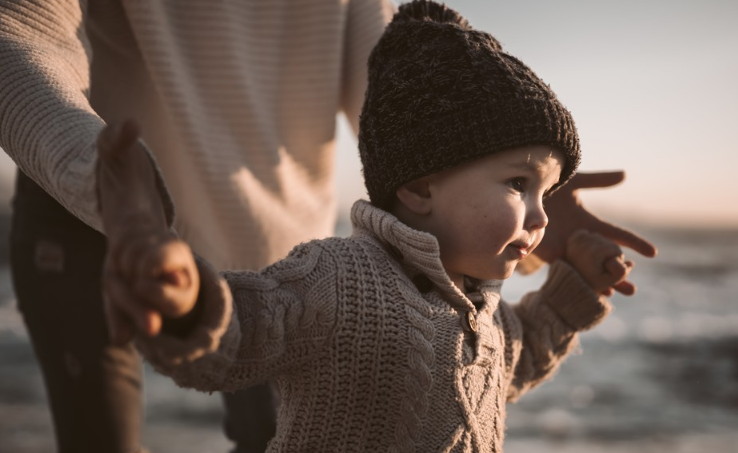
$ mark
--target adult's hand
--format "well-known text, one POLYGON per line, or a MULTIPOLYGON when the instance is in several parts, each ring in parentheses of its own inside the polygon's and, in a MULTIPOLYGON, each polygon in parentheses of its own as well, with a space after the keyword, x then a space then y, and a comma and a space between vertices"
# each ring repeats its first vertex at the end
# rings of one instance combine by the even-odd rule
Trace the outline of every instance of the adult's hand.
MULTIPOLYGON (((597 233, 621 246, 629 248, 646 257, 655 257, 658 249, 651 242, 634 232, 599 218, 586 209, 579 196, 579 189, 611 187, 620 183, 625 179, 625 171, 613 171, 613 172, 579 173, 573 177, 571 181, 560 189, 544 202, 549 221, 543 241, 534 252, 536 256, 546 262, 551 262, 565 257, 565 250, 568 238, 576 231, 582 229, 597 233)), ((636 288, 629 283, 625 285, 615 286, 616 290, 627 293, 632 293, 636 288)))
POLYGON ((577 173, 569 183, 565 185, 544 202, 549 221, 543 241, 535 251, 536 255, 545 261, 550 262, 564 257, 566 243, 569 237, 576 231, 582 229, 597 233, 620 245, 631 249, 646 257, 655 257, 658 249, 651 242, 634 232, 600 219, 589 211, 584 206, 579 196, 579 189, 598 188, 603 188, 617 185, 625 179, 625 172, 621 171, 612 172, 584 173, 577 173))
POLYGON ((99 135, 97 144, 99 160, 98 173, 98 194, 102 218, 108 245, 103 274, 103 293, 109 330, 113 343, 122 344, 130 340, 134 330, 149 336, 157 335, 161 329, 162 316, 179 317, 192 308, 172 304, 173 296, 194 302, 199 287, 198 275, 189 247, 175 238, 167 226, 163 207, 156 187, 154 167, 138 140, 140 132, 133 122, 106 126, 99 135))

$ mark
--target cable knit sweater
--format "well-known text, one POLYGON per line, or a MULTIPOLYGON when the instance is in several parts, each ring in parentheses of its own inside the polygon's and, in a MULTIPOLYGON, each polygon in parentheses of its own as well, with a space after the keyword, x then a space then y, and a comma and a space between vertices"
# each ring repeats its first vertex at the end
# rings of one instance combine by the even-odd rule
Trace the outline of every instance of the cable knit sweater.
MULTIPOLYGON (((96 194, 96 138, 104 122, 133 118, 142 126, 143 139, 155 156, 178 211, 175 227, 197 252, 219 269, 237 268, 259 269, 283 257, 298 243, 331 235, 335 224, 333 174, 335 119, 341 109, 356 129, 366 86, 366 60, 395 10, 391 0, 0 0, 0 145, 21 169, 77 217, 101 231, 96 194)), ((166 190, 160 185, 165 204, 171 208, 166 190)))
POLYGON ((563 262, 553 263, 545 285, 513 307, 500 300, 500 281, 470 281, 467 295, 456 289, 440 263, 438 243, 432 235, 408 228, 393 216, 361 200, 352 208, 353 237, 319 240, 297 246, 287 258, 259 272, 224 272, 221 279, 203 264, 202 311, 198 326, 185 338, 166 336, 137 339, 138 347, 157 370, 172 377, 180 385, 205 391, 234 390, 259 382, 275 379, 282 397, 276 436, 270 444, 269 452, 486 452, 502 450, 505 421, 505 404, 550 376, 577 341, 577 332, 597 324, 609 311, 609 302, 593 293, 580 276, 563 262))

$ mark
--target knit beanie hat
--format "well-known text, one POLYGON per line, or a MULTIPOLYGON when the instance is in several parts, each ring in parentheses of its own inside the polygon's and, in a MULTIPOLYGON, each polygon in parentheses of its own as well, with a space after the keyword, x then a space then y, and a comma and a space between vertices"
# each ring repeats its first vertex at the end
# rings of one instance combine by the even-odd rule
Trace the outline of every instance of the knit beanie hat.
POLYGON ((561 151, 566 158, 557 188, 572 177, 580 161, 579 139, 570 112, 562 106, 551 89, 518 59, 504 52, 499 42, 489 34, 473 29, 465 19, 455 11, 432 1, 416 0, 401 6, 370 55, 368 66, 368 86, 360 120, 359 147, 365 181, 371 203, 389 211, 398 187, 405 183, 503 150, 532 145, 547 145, 561 151))

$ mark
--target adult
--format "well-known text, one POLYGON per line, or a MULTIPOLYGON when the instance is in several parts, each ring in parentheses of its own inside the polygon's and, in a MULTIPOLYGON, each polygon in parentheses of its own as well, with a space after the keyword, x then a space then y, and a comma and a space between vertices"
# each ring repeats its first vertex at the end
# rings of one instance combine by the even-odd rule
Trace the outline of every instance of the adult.
MULTIPOLYGON (((19 169, 14 205, 11 262, 18 301, 44 375, 60 452, 136 451, 140 445, 141 385, 139 359, 130 346, 111 344, 105 324, 99 285, 105 246, 98 197, 96 139, 106 123, 132 117, 142 128, 137 146, 141 165, 149 165, 168 220, 172 219, 172 204, 178 206, 174 227, 198 253, 219 268, 259 268, 285 255, 296 243, 332 234, 336 207, 332 188, 335 115, 342 109, 355 129, 364 93, 367 56, 395 9, 389 0, 224 1, 0 0, 0 146, 13 158, 19 169)), ((226 432, 240 451, 262 451, 273 427, 269 418, 270 394, 261 390, 226 397, 226 432)), ((561 207, 550 213, 552 226, 559 217, 560 238, 582 224, 648 256, 656 252, 643 238, 593 218, 578 202, 576 190, 560 194, 561 207)), ((556 241, 541 249, 541 256, 550 260, 556 256, 556 241)))
MULTIPOLYGON (((105 249, 96 193, 96 138, 106 122, 133 117, 142 127, 141 153, 153 153, 168 186, 159 185, 164 198, 177 204, 176 230, 201 254, 220 268, 258 269, 286 254, 296 243, 332 234, 335 222, 333 171, 336 114, 342 109, 356 128, 365 88, 366 59, 395 8, 389 0, 232 1, 0 0, 0 145, 20 168, 14 203, 11 264, 18 301, 44 375, 60 452, 129 452, 140 446, 141 386, 139 359, 130 346, 117 347, 108 343, 98 282, 105 249)), ((272 406, 268 392, 251 392, 253 412, 242 413, 247 404, 239 394, 226 397, 226 431, 241 451, 262 450, 274 423, 259 414, 272 406), (242 417, 269 421, 265 423, 240 423, 242 417)))

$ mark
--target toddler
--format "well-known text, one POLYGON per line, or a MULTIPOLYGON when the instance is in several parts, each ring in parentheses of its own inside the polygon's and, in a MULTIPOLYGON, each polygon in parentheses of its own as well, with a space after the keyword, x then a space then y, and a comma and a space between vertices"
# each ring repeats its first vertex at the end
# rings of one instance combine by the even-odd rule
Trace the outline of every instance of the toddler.
MULTIPOLYGON (((582 231, 568 239, 566 259, 552 263, 546 283, 513 306, 499 299, 501 283, 540 242, 548 221, 544 208, 545 198, 572 177, 580 160, 579 140, 572 118, 547 85, 488 34, 474 29, 456 12, 427 0, 402 5, 370 57, 368 87, 360 123, 359 146, 370 201, 358 201, 350 212, 354 230, 351 237, 316 240, 296 247, 286 258, 258 272, 228 271, 219 275, 168 232, 162 216, 140 196, 125 219, 128 241, 110 250, 104 287, 113 331, 120 333, 113 314, 122 313, 137 321, 137 346, 158 371, 172 377, 179 385, 206 391, 230 391, 271 380, 281 395, 277 432, 268 449, 273 452, 421 452, 502 451, 506 404, 549 377, 577 343, 577 333, 598 324, 611 308, 603 295, 627 277, 632 263, 623 261, 620 247, 594 234, 582 231)), ((103 207, 110 187, 128 191, 134 201, 142 176, 126 170, 125 151, 137 134, 130 125, 104 130, 99 142, 103 207)))

